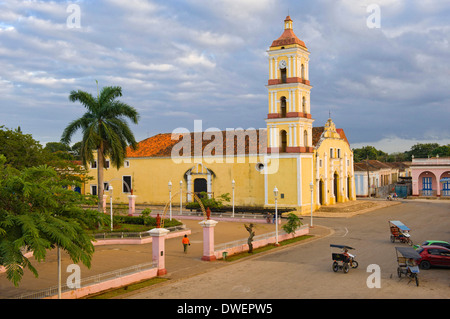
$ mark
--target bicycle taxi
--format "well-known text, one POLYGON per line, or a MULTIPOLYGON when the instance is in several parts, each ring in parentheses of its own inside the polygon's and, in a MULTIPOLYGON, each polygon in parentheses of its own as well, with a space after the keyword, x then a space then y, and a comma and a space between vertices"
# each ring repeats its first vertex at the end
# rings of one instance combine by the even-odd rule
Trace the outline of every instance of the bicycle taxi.
POLYGON ((330 244, 331 249, 332 248, 336 248, 340 249, 340 253, 332 252, 332 258, 333 262, 332 267, 333 271, 336 272, 341 269, 342 269, 344 273, 348 273, 349 269, 352 268, 356 268, 358 267, 358 263, 355 259, 355 255, 348 253, 348 250, 355 250, 352 247, 344 245, 338 245, 330 244))
POLYGON ((399 221, 389 221, 391 234, 390 239, 393 243, 397 240, 403 243, 407 243, 411 246, 413 244, 409 234, 410 228, 409 228, 401 222, 399 221))
POLYGON ((415 281, 417 287, 419 283, 418 275, 420 271, 416 261, 422 257, 418 254, 416 250, 411 247, 395 247, 396 251, 398 267, 397 268, 397 272, 399 279, 403 275, 410 278, 410 279, 415 281))

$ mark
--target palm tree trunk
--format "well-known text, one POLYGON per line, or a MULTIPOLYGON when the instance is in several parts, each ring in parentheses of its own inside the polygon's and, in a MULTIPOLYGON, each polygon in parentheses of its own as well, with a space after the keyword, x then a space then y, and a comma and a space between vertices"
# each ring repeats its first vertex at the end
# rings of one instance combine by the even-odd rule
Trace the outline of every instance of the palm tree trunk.
POLYGON ((100 148, 97 149, 97 159, 98 163, 97 167, 98 195, 98 210, 99 212, 103 212, 103 199, 104 187, 103 178, 104 180, 103 173, 104 166, 103 151, 103 143, 101 142, 100 148))

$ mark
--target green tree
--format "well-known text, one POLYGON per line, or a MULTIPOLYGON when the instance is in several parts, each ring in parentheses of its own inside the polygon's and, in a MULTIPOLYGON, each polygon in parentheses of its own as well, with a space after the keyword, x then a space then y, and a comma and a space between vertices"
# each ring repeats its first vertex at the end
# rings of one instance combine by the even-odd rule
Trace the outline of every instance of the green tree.
POLYGON ((288 214, 287 223, 282 226, 286 233, 291 234, 292 234, 303 224, 298 216, 293 213, 290 213, 288 214))
POLYGON ((50 153, 61 152, 67 152, 71 151, 71 147, 66 144, 59 142, 48 142, 43 149, 49 151, 50 153))
POLYGON ((354 159, 355 163, 360 162, 367 159, 372 160, 383 160, 388 154, 376 149, 375 147, 371 146, 365 146, 361 148, 353 149, 354 159))
POLYGON ((23 134, 20 128, 14 130, 8 129, 3 126, 0 126, 0 154, 7 156, 6 163, 7 164, 18 169, 39 165, 45 163, 46 157, 41 144, 34 140, 30 134, 23 134))
POLYGON ((442 157, 443 156, 450 156, 450 144, 446 144, 448 145, 443 145, 436 148, 431 152, 431 155, 435 157, 438 155, 442 157))
POLYGON ((432 156, 434 150, 440 147, 438 146, 441 146, 437 143, 418 143, 414 145, 413 145, 410 150, 406 152, 409 160, 411 160, 412 156, 416 158, 427 158, 428 156, 432 156))
POLYGON ((8 279, 17 287, 27 267, 37 278, 39 273, 24 254, 29 251, 33 252, 34 258, 40 262, 45 260, 47 250, 58 247, 67 252, 74 263, 81 262, 89 268, 94 249, 91 237, 86 230, 104 222, 105 215, 93 210, 83 210, 80 205, 93 203, 88 198, 67 188, 67 183, 73 183, 73 180, 68 181, 54 169, 44 165, 18 170, 6 164, 6 156, 0 155, 0 265, 5 266, 8 279))
POLYGON ((82 132, 82 138, 80 150, 81 159, 86 167, 88 162, 94 161, 93 151, 97 150, 97 156, 98 210, 102 211, 104 185, 103 187, 103 172, 106 158, 109 158, 113 166, 118 169, 123 165, 126 154, 126 150, 129 144, 133 149, 138 145, 126 119, 130 119, 134 124, 138 123, 139 115, 136 109, 115 99, 123 95, 121 87, 104 87, 99 94, 95 98, 89 93, 80 90, 71 92, 69 98, 73 102, 79 102, 88 110, 82 117, 71 122, 65 129, 61 138, 62 143, 69 144, 74 133, 80 129, 82 132))

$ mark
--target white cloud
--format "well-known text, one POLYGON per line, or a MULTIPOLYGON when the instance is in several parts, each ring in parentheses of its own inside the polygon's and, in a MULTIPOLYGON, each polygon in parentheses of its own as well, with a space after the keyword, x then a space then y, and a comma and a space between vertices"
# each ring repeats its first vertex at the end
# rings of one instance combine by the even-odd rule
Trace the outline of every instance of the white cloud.
POLYGON ((213 68, 217 65, 214 61, 212 61, 202 53, 203 54, 200 54, 196 52, 189 52, 183 56, 180 57, 176 60, 187 66, 191 67, 196 67, 196 66, 209 68, 213 68))
POLYGON ((148 64, 145 64, 134 61, 129 63, 128 62, 127 66, 132 69, 144 71, 157 71, 161 72, 172 71, 176 69, 172 64, 165 64, 167 63, 157 64, 152 63, 148 64))

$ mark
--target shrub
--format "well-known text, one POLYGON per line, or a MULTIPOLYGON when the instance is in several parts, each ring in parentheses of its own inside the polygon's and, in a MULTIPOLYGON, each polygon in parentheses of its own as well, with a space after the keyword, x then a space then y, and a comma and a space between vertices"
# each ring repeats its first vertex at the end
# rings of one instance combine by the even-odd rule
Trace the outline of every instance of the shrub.
POLYGON ((287 232, 285 233, 291 234, 295 232, 303 223, 301 222, 299 217, 293 213, 289 213, 287 218, 287 222, 286 224, 282 226, 283 230, 287 232))

